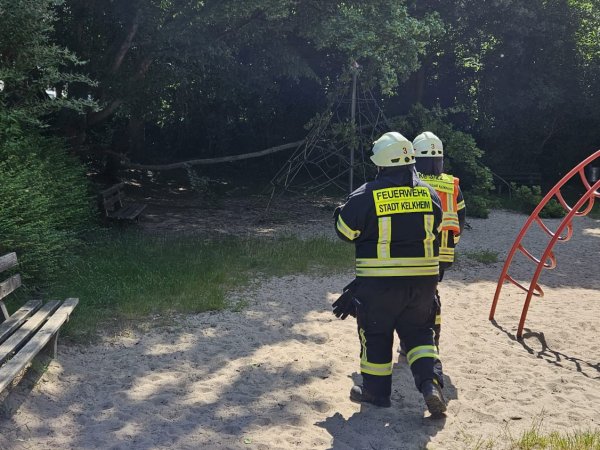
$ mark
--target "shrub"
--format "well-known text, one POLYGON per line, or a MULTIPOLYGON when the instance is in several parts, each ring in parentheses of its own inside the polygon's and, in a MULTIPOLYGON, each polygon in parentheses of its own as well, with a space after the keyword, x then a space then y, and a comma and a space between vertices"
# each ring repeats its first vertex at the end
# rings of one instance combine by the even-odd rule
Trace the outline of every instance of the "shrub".
POLYGON ((488 218, 491 205, 490 200, 486 197, 475 194, 471 194, 470 192, 465 192, 464 195, 465 199, 465 203, 467 207, 467 212, 469 216, 473 217, 484 218, 488 218))
MULTIPOLYGON (((511 183, 511 188, 513 196, 512 208, 527 214, 530 214, 539 204, 543 198, 540 186, 534 186, 530 187, 526 186, 519 186, 515 183, 511 183)), ((557 200, 551 199, 547 204, 540 212, 540 217, 545 218, 559 218, 564 217, 565 211, 557 200)))
POLYGON ((84 169, 78 161, 67 154, 60 140, 43 137, 30 131, 27 136, 13 120, 0 109, 0 203, 0 254, 16 250, 21 264, 20 271, 25 281, 34 279, 38 282, 49 281, 60 268, 61 262, 75 242, 74 238, 90 221, 92 211, 84 169))

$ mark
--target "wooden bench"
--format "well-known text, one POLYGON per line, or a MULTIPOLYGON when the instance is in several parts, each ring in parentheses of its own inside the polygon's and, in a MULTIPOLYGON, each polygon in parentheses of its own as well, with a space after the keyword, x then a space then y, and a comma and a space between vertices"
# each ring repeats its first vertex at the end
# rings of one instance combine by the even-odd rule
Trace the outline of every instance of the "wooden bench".
POLYGON ((123 189, 126 183, 119 183, 105 190, 101 191, 102 204, 107 218, 118 220, 134 220, 138 219, 140 215, 146 207, 147 205, 143 204, 133 203, 125 204, 123 201, 123 189))
MULTIPOLYGON (((21 286, 21 275, 17 274, 0 283, 0 320, 4 319, 0 324, 0 392, 4 390, 25 367, 41 352, 55 359, 57 352, 57 342, 60 327, 66 322, 78 302, 78 298, 69 298, 64 301, 50 301, 44 304, 39 300, 32 300, 28 302, 13 314, 9 315, 4 302, 4 298, 21 286)), ((16 266, 18 261, 15 252, 0 257, 0 273, 16 266)))

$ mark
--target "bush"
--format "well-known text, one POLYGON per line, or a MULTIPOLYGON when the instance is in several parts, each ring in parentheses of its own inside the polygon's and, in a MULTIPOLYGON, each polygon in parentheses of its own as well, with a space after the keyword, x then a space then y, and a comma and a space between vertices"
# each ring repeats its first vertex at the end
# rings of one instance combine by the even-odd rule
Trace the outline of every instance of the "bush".
POLYGON ((467 211, 468 215, 472 217, 483 218, 487 219, 489 216, 490 207, 492 206, 489 199, 483 196, 466 192, 464 194, 465 200, 465 204, 467 207, 467 211))
MULTIPOLYGON (((540 186, 534 186, 530 187, 526 186, 519 186, 515 183, 511 183, 511 188, 513 195, 513 200, 510 206, 514 209, 530 215, 539 204, 543 198, 540 186)), ((543 218, 559 218, 564 217, 566 213, 558 201, 552 198, 540 212, 539 215, 543 218)))
POLYGON ((17 253, 21 264, 20 272, 25 281, 34 279, 38 282, 47 282, 60 269, 61 263, 75 242, 74 237, 90 223, 92 212, 86 177, 83 168, 77 160, 66 153, 62 141, 44 137, 30 131, 25 135, 16 122, 0 109, 0 205, 0 255, 13 250, 17 253))

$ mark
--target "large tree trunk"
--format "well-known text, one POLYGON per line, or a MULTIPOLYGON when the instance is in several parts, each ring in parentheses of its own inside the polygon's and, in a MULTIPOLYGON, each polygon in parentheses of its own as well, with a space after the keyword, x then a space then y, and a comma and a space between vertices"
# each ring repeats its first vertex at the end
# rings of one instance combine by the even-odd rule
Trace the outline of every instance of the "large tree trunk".
POLYGON ((133 159, 138 160, 143 157, 145 146, 145 120, 137 115, 131 115, 127 128, 127 132, 129 144, 129 153, 133 159))
POLYGON ((425 68, 422 66, 414 73, 414 81, 415 85, 414 90, 414 100, 413 104, 423 104, 424 90, 425 90, 426 74, 425 68))

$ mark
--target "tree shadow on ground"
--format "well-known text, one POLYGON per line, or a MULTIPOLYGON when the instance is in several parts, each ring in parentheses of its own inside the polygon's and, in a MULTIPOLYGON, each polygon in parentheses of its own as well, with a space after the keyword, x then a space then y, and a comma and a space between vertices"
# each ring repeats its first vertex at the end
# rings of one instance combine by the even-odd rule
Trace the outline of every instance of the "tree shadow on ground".
POLYGON ((335 383, 325 344, 330 342, 328 324, 333 320, 327 295, 331 281, 324 278, 319 286, 303 281, 294 287, 294 277, 275 286, 272 298, 261 298, 260 304, 242 313, 229 312, 199 315, 194 327, 181 326, 153 335, 136 336, 137 342, 98 345, 94 348, 73 348, 63 358, 67 363, 51 381, 53 391, 35 396, 27 406, 32 389, 24 384, 17 385, 12 398, 21 400, 11 406, 12 410, 28 408, 30 419, 25 425, 18 415, 11 414, 0 417, 3 438, 9 440, 11 448, 27 448, 58 436, 65 447, 82 449, 95 448, 127 449, 174 448, 243 448, 245 439, 251 439, 256 449, 287 448, 301 442, 310 448, 326 444, 313 437, 308 441, 303 435, 308 425, 304 420, 307 411, 326 411, 334 407, 331 399, 307 394, 312 389, 323 389, 323 384, 335 383), (283 436, 261 442, 259 431, 262 427, 284 429, 283 436), (268 359, 269 352, 280 346, 290 349, 278 359, 268 359), (68 428, 62 431, 57 416, 68 417, 68 428), (286 292, 296 292, 284 301, 277 297, 286 292), (178 346, 181 342, 190 343, 184 347, 178 346))
MULTIPOLYGON (((334 438, 330 450, 361 449, 411 449, 425 448, 430 439, 445 427, 446 416, 439 418, 433 418, 426 412, 426 406, 421 395, 416 389, 412 374, 404 356, 399 356, 398 363, 394 364, 393 375, 392 408, 380 408, 367 404, 360 404, 360 410, 347 418, 337 412, 316 425, 326 430, 334 438)), ((459 395, 449 376, 444 375, 444 394, 447 400, 456 400, 459 395)), ((355 384, 360 384, 360 376, 357 372, 352 375, 355 384)))

